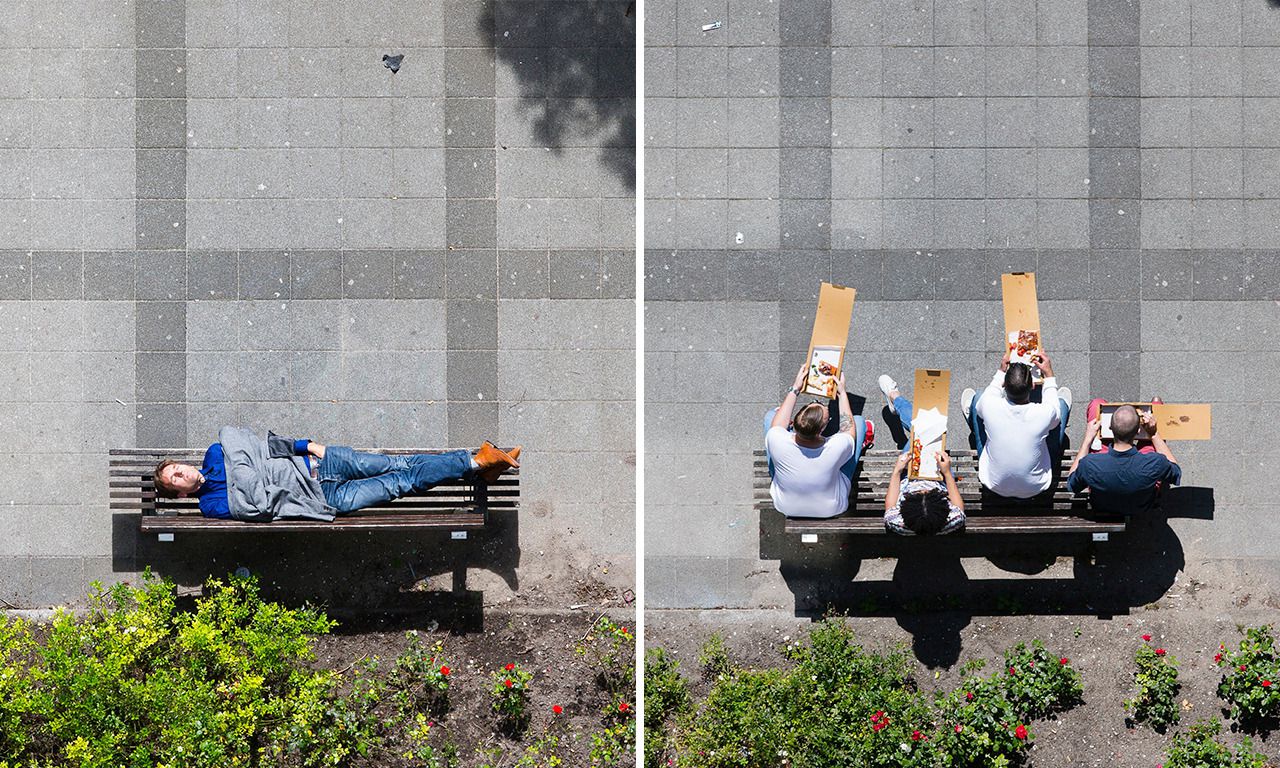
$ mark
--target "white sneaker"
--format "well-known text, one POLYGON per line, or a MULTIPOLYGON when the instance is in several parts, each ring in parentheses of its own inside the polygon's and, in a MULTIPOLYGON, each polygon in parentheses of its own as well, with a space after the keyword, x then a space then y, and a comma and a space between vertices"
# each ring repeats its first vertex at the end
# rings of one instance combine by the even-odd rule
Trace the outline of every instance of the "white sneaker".
POLYGON ((894 380, 886 374, 881 374, 878 379, 878 385, 885 397, 886 403, 891 409, 893 406, 893 399, 890 392, 898 390, 898 386, 894 380))
POLYGON ((1058 397, 1066 403, 1068 409, 1072 406, 1072 393, 1069 387, 1058 387, 1058 397))
POLYGON ((966 421, 970 421, 970 415, 972 404, 977 391, 973 388, 965 388, 962 392, 960 398, 961 411, 966 421))

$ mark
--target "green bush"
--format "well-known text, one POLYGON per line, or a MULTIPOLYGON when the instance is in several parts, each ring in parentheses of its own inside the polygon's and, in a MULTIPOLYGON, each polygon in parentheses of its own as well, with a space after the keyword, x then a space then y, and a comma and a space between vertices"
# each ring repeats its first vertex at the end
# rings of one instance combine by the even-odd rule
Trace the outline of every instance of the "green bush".
POLYGON ((634 637, 626 627, 618 624, 606 616, 601 616, 581 642, 575 647, 575 652, 584 659, 592 669, 600 686, 611 693, 627 695, 635 688, 635 650, 634 637))
POLYGON ((419 633, 415 630, 407 632, 408 646, 397 658, 389 683, 400 711, 405 714, 423 712, 436 717, 441 717, 449 711, 449 691, 452 668, 444 657, 442 643, 438 642, 429 647, 424 644, 419 633))
POLYGON ((732 665, 721 633, 717 632, 711 635, 701 649, 697 659, 702 671, 703 680, 710 681, 717 680, 730 672, 732 665))
POLYGON ((534 674, 526 670, 515 661, 492 673, 489 692, 493 711, 500 715, 504 727, 521 727, 527 722, 528 716, 526 710, 530 685, 534 674))
POLYGON ((1251 726, 1280 718, 1280 657, 1270 625, 1247 629, 1237 649, 1228 651, 1223 645, 1215 660, 1224 672, 1218 687, 1218 695, 1226 701, 1231 717, 1251 726))
POLYGON ((1227 746, 1216 739, 1222 727, 1217 721, 1201 721, 1191 727, 1187 734, 1176 733, 1164 764, 1164 768, 1265 768, 1268 760, 1253 749, 1251 741, 1246 737, 1233 754, 1227 746))
POLYGON ((667 756, 668 747, 664 725, 671 716, 681 715, 688 710, 690 697, 687 682, 679 671, 679 662, 668 656, 662 648, 650 648, 645 653, 644 680, 645 708, 644 719, 645 745, 644 765, 650 768, 661 768, 667 756))
POLYGON ((1162 649, 1154 649, 1147 643, 1138 648, 1135 655, 1136 670, 1133 677, 1137 688, 1134 698, 1124 701, 1125 709, 1132 711, 1134 721, 1146 723, 1162 734, 1168 726, 1178 723, 1180 716, 1177 696, 1180 689, 1176 659, 1164 653, 1162 649))
POLYGON ((29 732, 34 715, 43 709, 38 699, 39 668, 35 664, 37 648, 26 622, 0 615, 0 759, 18 757, 26 753, 31 737, 29 732))
POLYGON ((1069 664, 1069 659, 1050 654, 1039 640, 1034 640, 1029 648, 1023 642, 1005 652, 1004 663, 1007 674, 1005 681, 1006 696, 1024 720, 1040 719, 1079 703, 1083 690, 1080 674, 1069 664))

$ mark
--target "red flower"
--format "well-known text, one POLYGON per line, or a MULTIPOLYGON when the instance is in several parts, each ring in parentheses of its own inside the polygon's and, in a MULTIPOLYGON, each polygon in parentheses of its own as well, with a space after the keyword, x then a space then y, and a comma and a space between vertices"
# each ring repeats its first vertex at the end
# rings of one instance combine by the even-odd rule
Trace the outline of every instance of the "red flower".
POLYGON ((504 680, 504 686, 510 689, 513 685, 513 681, 509 678, 504 680))
POLYGON ((1162 656, 1166 655, 1166 650, 1162 648, 1157 648, 1154 653, 1158 656, 1162 656))
POLYGON ((628 711, 629 707, 628 703, 624 701, 619 703, 618 708, 619 711, 624 713, 628 711))
POLYGON ((1222 653, 1216 653, 1214 659, 1215 663, 1221 663, 1223 657, 1222 653))
POLYGON ((440 674, 444 676, 449 676, 451 669, 446 665, 442 665, 439 669, 440 674))
POLYGON ((960 723, 955 726, 955 733, 961 733, 963 729, 963 727, 960 723))
POLYGON ((1009 674, 1012 675, 1016 675, 1016 668, 1012 666, 1009 669, 1009 674))
POLYGON ((627 628, 626 627, 622 627, 621 629, 622 633, 627 634, 629 634, 629 632, 627 628))
POLYGON ((563 713, 563 708, 559 705, 553 705, 552 710, 554 714, 559 715, 563 713))
POLYGON ((965 696, 968 701, 973 701, 974 699, 974 695, 972 692, 966 691, 965 696))
POLYGON ((1239 666, 1239 670, 1241 671, 1245 671, 1247 667, 1243 664, 1239 666))
POLYGON ((917 741, 922 740, 923 736, 919 730, 913 730, 911 735, 912 741, 917 741))
POLYGON ((508 663, 504 668, 505 671, 512 671, 514 668, 516 666, 512 663, 508 663))
POLYGON ((1149 642, 1152 638, 1150 634, 1143 634, 1142 637, 1143 640, 1149 642))
POLYGON ((1015 730, 1015 735, 1018 739, 1022 740, 1026 739, 1028 734, 1027 730, 1024 725, 1019 724, 1015 730))
POLYGON ((1261 682, 1262 687, 1266 688, 1271 686, 1271 681, 1266 679, 1262 679, 1261 682))
POLYGON ((881 722, 877 722, 872 726, 874 732, 877 732, 885 727, 887 723, 881 722))
POLYGON ((1066 657, 1061 657, 1060 660, 1060 665, 1066 665, 1069 663, 1069 659, 1066 657))

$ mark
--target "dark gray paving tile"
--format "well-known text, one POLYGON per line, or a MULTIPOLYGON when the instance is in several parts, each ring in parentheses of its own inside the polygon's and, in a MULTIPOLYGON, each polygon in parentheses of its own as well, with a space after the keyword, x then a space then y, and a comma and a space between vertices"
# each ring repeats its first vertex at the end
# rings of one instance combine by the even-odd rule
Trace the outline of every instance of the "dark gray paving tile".
POLYGON ((813 147, 782 147, 779 156, 779 196, 784 199, 825 199, 831 196, 831 184, 832 152, 829 148, 813 147))
POLYGON ((790 0, 778 6, 779 41, 782 46, 827 46, 830 41, 832 21, 832 0, 790 0))
POLYGON ((1140 100, 1136 98, 1106 97, 1095 97, 1088 100, 1090 136, 1088 144, 1092 147, 1138 147, 1140 139, 1140 100))
POLYGON ((448 198, 494 198, 496 191, 496 152, 492 149, 473 149, 451 148, 445 151, 446 190, 448 198))
POLYGON ((137 98, 183 98, 186 94, 186 49, 177 49, 139 49, 135 56, 137 98))
POLYGON ((498 430, 498 404, 494 402, 451 402, 448 406, 448 430, 449 448, 468 448, 477 447, 485 440, 496 441, 498 430))
POLYGON ((782 147, 816 147, 831 146, 831 100, 827 98, 786 97, 780 100, 779 142, 782 147))
POLYGON ((830 95, 832 71, 831 49, 823 47, 789 47, 779 50, 779 84, 781 95, 785 97, 826 97, 830 95))
POLYGON ((137 446, 141 448, 171 448, 184 447, 187 439, 186 414, 186 405, 182 403, 160 403, 154 404, 138 403, 137 446))
MULTIPOLYGON (((135 255, 131 252, 92 251, 84 253, 84 299, 89 300, 117 300, 132 301, 136 295, 135 277, 135 255)), ((0 275, 0 285, 5 285, 4 276, 0 275)), ((0 264, 4 260, 0 256, 0 264)), ((4 270, 0 266, 0 274, 4 270)))
POLYGON ((1280 251, 1269 250, 1267 251, 1246 251, 1244 270, 1244 286, 1243 295, 1246 300, 1263 300, 1280 301, 1280 251))
MULTIPOLYGON (((31 566, 32 558, 23 556, 13 556, 0 559, 0 599, 12 605, 37 604, 32 602, 32 585, 31 566)), ((50 600, 38 604, 52 604, 50 600)))
POLYGON ((394 294, 396 298, 421 299, 442 299, 445 295, 446 277, 445 273, 446 255, 444 251, 398 251, 393 253, 394 265, 394 294))
POLYGON ((187 254, 187 299, 192 300, 232 300, 238 296, 238 253, 234 251, 192 251, 187 254))
POLYGON ((82 557, 33 557, 29 559, 31 570, 30 591, 22 596, 21 603, 45 606, 58 605, 66 605, 83 602, 86 592, 82 557))
POLYGON ((186 354, 182 352, 138 352, 136 356, 137 401, 142 403, 181 402, 186 401, 186 354))
POLYGON ((853 287, 857 290, 857 299, 864 301, 877 301, 884 298, 883 254, 877 250, 863 251, 836 250, 831 253, 832 283, 853 287))
POLYGON ((935 298, 940 267, 938 258, 932 253, 901 250, 883 251, 882 280, 883 278, 882 297, 886 300, 930 300, 935 298))
POLYGON ((831 252, 824 249, 816 251, 789 251, 779 266, 777 285, 777 298, 782 301, 808 301, 816 303, 822 282, 831 282, 831 252))
POLYGON ((603 250, 602 255, 602 297, 608 299, 634 299, 636 295, 636 266, 634 250, 603 250))
POLYGON ((473 401, 484 400, 493 401, 497 399, 497 350, 478 351, 474 350, 452 350, 447 353, 447 396, 450 401, 473 401))
POLYGON ((136 280, 137 300, 142 301, 160 301, 169 302, 184 301, 187 296, 187 270, 186 255, 181 252, 158 252, 140 251, 136 256, 137 274, 136 280))
POLYGON ((138 199, 160 199, 177 200, 186 198, 186 151, 175 149, 140 149, 135 152, 136 190, 138 199))
POLYGON ((445 95, 449 97, 492 97, 495 92, 495 62, 493 50, 488 48, 446 48, 444 77, 445 87, 445 95))
POLYGON ((445 102, 445 137, 446 147, 482 147, 493 148, 495 144, 495 111, 493 99, 447 98, 445 102))
POLYGON ((1238 300, 1243 298, 1245 262, 1243 252, 1235 250, 1216 252, 1194 252, 1192 266, 1193 289, 1192 294, 1194 300, 1238 300))
POLYGON ((745 300, 774 301, 778 300, 782 273, 792 268, 790 261, 775 251, 729 251, 722 256, 723 298, 727 300, 745 300))
POLYGON ((446 240, 449 248, 497 248, 497 216, 495 200, 451 198, 446 200, 446 240))
POLYGON ((83 283, 84 261, 81 252, 38 252, 31 253, 31 298, 38 300, 45 299, 80 299, 83 295, 83 283))
POLYGON ((1141 166, 1140 153, 1137 148, 1095 148, 1089 152, 1089 196, 1096 198, 1137 198, 1141 196, 1141 166))
POLYGON ((1085 250, 1041 250, 1038 255, 1038 264, 1036 268, 1038 297, 1042 300, 1079 300, 1092 298, 1091 293, 1089 252, 1085 250))
POLYGON ((1190 252, 1174 250, 1144 250, 1141 254, 1142 277, 1140 294, 1142 300, 1191 300, 1193 289, 1192 258, 1190 252))
POLYGON ((1037 272, 1039 268, 1039 256, 1036 251, 1023 249, 992 249, 987 252, 990 259, 990 269, 997 276, 1001 274, 1012 272, 1037 272))
POLYGON ((389 251, 359 250, 343 252, 342 287, 344 298, 370 299, 383 299, 392 297, 393 275, 393 254, 389 251))
POLYGON ((137 237, 137 245, 140 250, 173 250, 185 248, 186 242, 186 206, 184 200, 139 200, 136 206, 135 216, 137 237))
POLYGON ((343 258, 341 252, 330 250, 310 250, 290 252, 290 274, 293 281, 292 296, 297 299, 333 299, 342 297, 343 287, 343 258))
MULTIPOLYGON (((931 271, 934 276, 934 298, 948 301, 989 299, 991 294, 991 283, 994 275, 991 258, 984 251, 970 250, 942 250, 935 253, 935 265, 931 271)), ((890 281, 899 278, 899 268, 894 267, 889 276, 890 281)))
POLYGON ((1140 95, 1140 79, 1139 49, 1136 45, 1122 47, 1090 47, 1089 52, 1089 86, 1091 96, 1122 97, 1136 97, 1140 95))
POLYGON ((137 99, 135 107, 135 134, 138 148, 181 148, 186 146, 186 100, 179 98, 172 99, 137 99))
POLYGON ((1139 252, 1135 250, 1094 250, 1090 255, 1089 273, 1091 298, 1103 300, 1128 300, 1134 296, 1134 284, 1141 276, 1141 261, 1139 252))
POLYGON ((794 378, 797 365, 795 361, 803 361, 811 338, 816 305, 811 301, 802 302, 778 302, 779 332, 779 343, 781 354, 780 370, 790 369, 783 381, 794 378), (799 354, 786 354, 791 350, 799 350, 799 354))
POLYGON ((780 215, 781 245, 783 250, 802 250, 825 249, 830 247, 830 233, 831 205, 829 200, 785 200, 781 201, 780 215))
MULTIPOLYGON (((444 45, 450 47, 492 46, 494 42, 494 25, 496 10, 519 5, 506 0, 452 0, 444 5, 444 45)), ((539 17, 536 13, 529 13, 530 24, 539 17)), ((503 12, 502 19, 515 18, 515 14, 508 15, 503 12)), ((517 10, 528 11, 519 7, 517 10)))
POLYGON ((726 282, 726 262, 729 258, 725 252, 712 250, 673 251, 651 250, 646 253, 644 268, 646 300, 666 301, 670 300, 713 301, 725 298, 726 282))
POLYGON ((169 0, 137 0, 135 14, 135 40, 138 48, 185 48, 185 3, 169 0))
MULTIPOLYGON (((1111 400, 1134 399, 1143 397, 1140 366, 1140 352, 1122 352, 1098 351, 1089 354, 1090 374, 1088 393, 1089 397, 1103 397, 1111 400)), ((1072 439, 1078 440, 1080 432, 1078 428, 1083 422, 1083 406, 1088 403, 1080 397, 1073 406, 1073 410, 1080 408, 1079 415, 1073 414, 1072 423, 1078 426, 1072 439)))
POLYGON ((1116 249, 1137 248, 1140 244, 1140 203, 1136 200, 1108 200, 1090 200, 1090 243, 1093 248, 1107 250, 1116 249))
POLYGON ((291 297, 292 283, 290 272, 291 255, 287 251, 264 250, 247 250, 239 252, 238 285, 238 295, 240 299, 280 299, 287 300, 291 297))
MULTIPOLYGON (((567 47, 558 46, 543 50, 548 72, 566 72, 583 71, 595 74, 598 69, 598 48, 578 46, 575 40, 575 45, 567 47)), ((569 98, 587 98, 594 95, 595 79, 592 75, 585 77, 551 77, 544 83, 548 97, 569 98)))
POLYGON ((549 253, 544 251, 499 251, 498 256, 498 296, 504 299, 537 299, 549 297, 549 253))
POLYGON ((1131 301, 1093 301, 1090 305, 1090 329, 1089 342, 1091 351, 1140 351, 1141 327, 1140 303, 1136 299, 1136 294, 1131 301))
POLYGON ((497 348, 497 302, 492 300, 464 300, 452 299, 447 302, 447 341, 449 350, 492 350, 497 348))
POLYGON ((550 255, 550 298, 599 298, 602 292, 603 262, 598 250, 570 250, 568 251, 553 251, 550 255))
POLYGON ((1139 0, 1089 0, 1088 13, 1088 41, 1091 46, 1135 46, 1139 43, 1140 15, 1139 0))
POLYGON ((446 296, 452 299, 496 299, 497 253, 491 250, 473 251, 454 250, 448 253, 446 296))
MULTIPOLYGON (((151 351, 170 352, 186 350, 186 319, 185 302, 140 301, 137 306, 135 335, 137 351, 151 351)), ((203 332, 203 328, 196 331, 203 332)))

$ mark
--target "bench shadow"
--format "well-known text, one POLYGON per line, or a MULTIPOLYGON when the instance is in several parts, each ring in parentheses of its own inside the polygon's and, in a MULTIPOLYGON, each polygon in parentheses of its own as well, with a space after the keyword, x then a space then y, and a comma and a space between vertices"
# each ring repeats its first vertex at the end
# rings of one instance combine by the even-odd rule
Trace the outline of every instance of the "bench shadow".
POLYGON ((636 15, 633 9, 621 3, 537 3, 526 0, 495 0, 476 20, 481 33, 493 39, 496 59, 510 70, 519 89, 518 109, 531 120, 538 144, 558 153, 567 147, 599 146, 602 166, 633 190, 635 186, 636 15))
POLYGON ((436 621, 440 627, 459 633, 483 630, 483 592, 467 587, 468 569, 486 569, 502 579, 511 590, 518 590, 519 542, 519 517, 516 510, 491 510, 486 528, 469 531, 467 540, 453 540, 447 530, 355 531, 328 530, 273 532, 264 530, 261 535, 208 532, 178 532, 173 542, 160 542, 153 536, 140 534, 138 513, 120 513, 112 515, 113 572, 136 573, 148 568, 190 590, 211 577, 222 578, 242 567, 258 577, 264 598, 292 605, 307 603, 319 605, 351 631, 401 624, 406 621, 436 621))
POLYGON ((779 571, 794 597, 794 615, 816 620, 833 613, 847 616, 892 618, 912 636, 912 650, 921 663, 931 667, 950 667, 959 661, 962 649, 962 631, 978 617, 1041 615, 1082 616, 1109 619, 1161 599, 1186 564, 1182 544, 1167 520, 1171 518, 1213 519, 1213 494, 1210 488, 1175 488, 1165 495, 1163 507, 1152 514, 1132 519, 1126 532, 1096 544, 1086 534, 1062 534, 905 537, 882 535, 823 534, 817 544, 802 544, 797 536, 784 533, 785 518, 768 506, 760 509, 760 558, 779 561, 779 571), (891 579, 856 580, 868 561, 896 559, 891 579), (981 559, 1008 577, 970 578, 963 559, 981 559), (1065 572, 1069 560, 1071 576, 1036 576, 1054 567, 1065 572))

